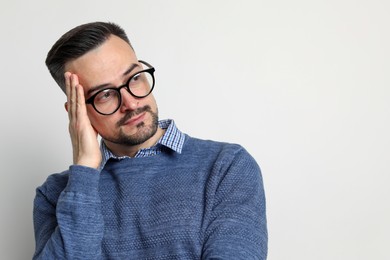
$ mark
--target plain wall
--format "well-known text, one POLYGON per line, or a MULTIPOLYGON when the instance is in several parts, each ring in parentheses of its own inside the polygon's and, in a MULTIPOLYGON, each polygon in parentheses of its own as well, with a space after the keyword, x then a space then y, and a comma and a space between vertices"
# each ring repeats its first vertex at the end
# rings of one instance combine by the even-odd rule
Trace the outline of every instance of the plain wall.
POLYGON ((231 1, 227 0, 191 1, 170 0, 166 1, 73 1, 16 1, 0 2, 1 144, 0 149, 1 171, 0 194, 1 204, 0 259, 31 259, 34 249, 32 218, 32 205, 36 187, 43 183, 49 174, 66 170, 71 162, 71 148, 64 105, 65 97, 47 71, 44 62, 48 50, 63 33, 79 24, 98 20, 116 22, 126 30, 139 57, 155 65, 157 82, 155 92, 161 118, 173 118, 180 129, 193 136, 243 144, 256 159, 262 168, 267 198, 270 260, 389 259, 390 227, 390 79, 389 24, 390 2, 386 0, 274 1, 231 1))

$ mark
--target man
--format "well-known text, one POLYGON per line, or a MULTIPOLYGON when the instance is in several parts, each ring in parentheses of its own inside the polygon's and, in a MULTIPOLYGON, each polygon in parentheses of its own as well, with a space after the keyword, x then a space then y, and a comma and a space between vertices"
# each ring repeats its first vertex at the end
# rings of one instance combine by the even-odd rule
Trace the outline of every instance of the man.
POLYGON ((154 68, 148 63, 138 59, 124 31, 117 24, 96 22, 78 26, 65 34, 57 41, 49 52, 46 61, 49 71, 67 96, 65 105, 69 119, 69 129, 73 151, 73 164, 64 172, 51 175, 42 186, 38 187, 34 204, 34 224, 36 244, 34 259, 267 259, 267 234, 264 193, 260 169, 252 157, 239 145, 197 139, 180 132, 172 120, 158 120, 158 110, 152 91, 155 85, 154 68), (102 139, 100 146, 97 138, 99 134, 102 139))

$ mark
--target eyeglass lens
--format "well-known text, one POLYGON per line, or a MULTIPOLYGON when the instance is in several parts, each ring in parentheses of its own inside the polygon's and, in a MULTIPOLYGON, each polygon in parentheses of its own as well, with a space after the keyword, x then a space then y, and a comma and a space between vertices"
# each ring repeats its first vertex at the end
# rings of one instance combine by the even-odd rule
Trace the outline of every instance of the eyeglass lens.
MULTIPOLYGON (((112 114, 121 106, 122 98, 120 93, 120 89, 116 88, 111 88, 100 91, 95 97, 94 100, 94 106, 97 111, 103 114, 112 114)), ((141 98, 145 97, 150 94, 154 85, 154 79, 151 73, 144 71, 145 72, 140 72, 132 76, 128 83, 124 88, 129 91, 133 96, 137 98, 141 98)))

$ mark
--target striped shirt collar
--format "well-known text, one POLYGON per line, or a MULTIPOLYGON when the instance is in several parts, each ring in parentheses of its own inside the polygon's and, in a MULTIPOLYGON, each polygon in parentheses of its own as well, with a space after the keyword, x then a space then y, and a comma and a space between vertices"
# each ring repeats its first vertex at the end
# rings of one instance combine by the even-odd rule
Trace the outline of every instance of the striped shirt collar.
MULTIPOLYGON (((165 129, 166 131, 156 144, 152 147, 139 150, 135 156, 135 158, 152 156, 161 153, 164 149, 164 147, 172 150, 178 153, 181 153, 183 146, 185 138, 185 134, 180 131, 176 126, 173 120, 167 119, 169 120, 160 120, 158 123, 160 128, 165 129)), ((102 154, 102 162, 99 168, 100 170, 103 169, 107 161, 112 158, 120 160, 126 158, 130 158, 127 156, 117 156, 112 153, 105 144, 102 139, 100 147, 102 154)))

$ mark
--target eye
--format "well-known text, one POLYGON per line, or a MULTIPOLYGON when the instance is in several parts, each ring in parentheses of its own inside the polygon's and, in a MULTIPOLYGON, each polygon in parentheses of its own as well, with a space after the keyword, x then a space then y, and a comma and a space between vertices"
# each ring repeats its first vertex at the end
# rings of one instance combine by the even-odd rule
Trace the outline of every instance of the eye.
POLYGON ((141 75, 141 73, 137 74, 135 74, 132 79, 134 81, 138 81, 140 79, 141 75))
POLYGON ((141 81, 142 83, 143 73, 138 73, 134 75, 131 79, 129 83, 129 86, 132 87, 140 83, 141 81))
POLYGON ((108 102, 115 99, 118 96, 117 91, 116 91, 112 89, 106 89, 101 91, 96 95, 95 99, 95 103, 103 103, 108 102))

